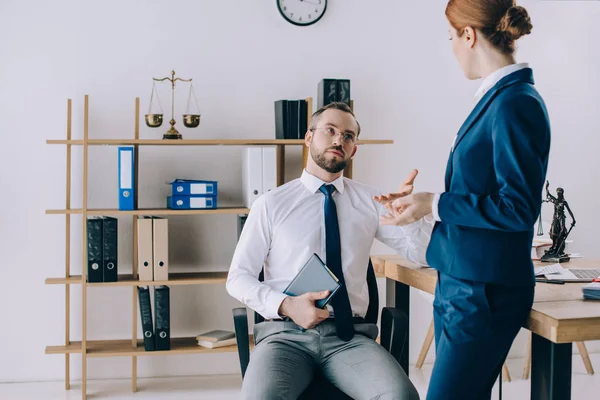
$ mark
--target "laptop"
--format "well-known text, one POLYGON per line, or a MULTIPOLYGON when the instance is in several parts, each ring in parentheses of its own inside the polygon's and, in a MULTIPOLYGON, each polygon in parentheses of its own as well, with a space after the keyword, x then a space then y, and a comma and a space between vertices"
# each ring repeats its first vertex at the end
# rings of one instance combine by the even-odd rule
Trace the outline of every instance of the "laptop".
POLYGON ((538 267, 534 268, 536 277, 543 277, 548 280, 568 282, 591 282, 596 278, 600 277, 600 268, 565 268, 558 263, 542 267, 538 267))

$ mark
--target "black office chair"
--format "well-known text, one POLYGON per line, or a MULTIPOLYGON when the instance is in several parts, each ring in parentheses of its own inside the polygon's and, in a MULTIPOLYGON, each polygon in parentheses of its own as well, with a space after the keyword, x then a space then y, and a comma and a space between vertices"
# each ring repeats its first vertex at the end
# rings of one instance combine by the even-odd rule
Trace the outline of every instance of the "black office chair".
MULTIPOLYGON (((386 307, 382 309, 380 343, 399 363, 404 352, 407 341, 408 331, 408 319, 406 313, 394 308, 386 307)), ((234 324, 242 377, 244 377, 250 358, 248 324, 247 311, 245 307, 233 309, 234 324)), ((332 384, 317 371, 308 387, 298 399, 331 399, 338 400, 352 399, 332 384)), ((369 296, 369 306, 364 320, 368 323, 377 323, 378 316, 379 300, 376 278, 373 266, 370 259, 367 274, 367 280, 369 296)), ((258 313, 254 313, 255 324, 264 320, 258 313)), ((262 271, 258 280, 264 280, 262 271)))

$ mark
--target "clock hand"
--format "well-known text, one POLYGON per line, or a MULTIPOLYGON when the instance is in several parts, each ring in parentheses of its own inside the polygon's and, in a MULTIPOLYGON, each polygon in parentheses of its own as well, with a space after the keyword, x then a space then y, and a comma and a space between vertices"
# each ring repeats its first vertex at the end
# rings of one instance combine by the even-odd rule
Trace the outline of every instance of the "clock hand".
POLYGON ((308 3, 316 6, 321 4, 321 1, 320 1, 317 3, 312 1, 306 0, 300 0, 300 2, 308 3))

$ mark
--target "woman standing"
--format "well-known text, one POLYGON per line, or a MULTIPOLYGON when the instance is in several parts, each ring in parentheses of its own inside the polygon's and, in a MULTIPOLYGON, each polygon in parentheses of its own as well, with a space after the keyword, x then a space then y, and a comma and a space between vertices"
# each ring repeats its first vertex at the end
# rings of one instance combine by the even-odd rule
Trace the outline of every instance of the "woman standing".
POLYGON ((532 26, 527 11, 512 0, 450 0, 446 8, 453 53, 468 79, 484 79, 476 95, 477 104, 460 129, 453 143, 445 174, 445 193, 417 193, 388 202, 387 207, 393 211, 382 223, 405 225, 432 213, 436 221, 427 253, 427 263, 438 271, 434 308, 436 359, 427 395, 427 400, 490 399, 491 390, 513 341, 529 314, 533 301, 535 283, 531 253, 534 223, 540 211, 542 190, 546 175, 550 143, 550 125, 544 101, 534 87, 533 73, 527 64, 515 64, 515 40, 531 32, 532 26))

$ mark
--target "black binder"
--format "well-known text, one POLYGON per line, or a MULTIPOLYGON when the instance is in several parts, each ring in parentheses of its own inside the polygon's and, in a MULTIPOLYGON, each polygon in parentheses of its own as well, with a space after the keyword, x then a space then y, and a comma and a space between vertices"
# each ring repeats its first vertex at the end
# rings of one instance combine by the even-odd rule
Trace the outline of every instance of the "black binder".
POLYGON ((141 321, 144 345, 145 351, 155 351, 155 342, 153 328, 152 315, 149 286, 141 287, 143 286, 138 286, 138 292, 140 312, 141 321))
POLYGON ((155 346, 156 350, 170 350, 170 291, 168 286, 159 286, 154 289, 155 311, 155 346))
POLYGON ((333 102, 342 102, 350 106, 351 93, 350 92, 350 79, 322 79, 318 85, 317 109, 333 102))
POLYGON ((237 237, 239 242, 239 240, 243 228, 248 216, 248 214, 238 214, 237 219, 237 230, 238 235, 237 237))
POLYGON ((87 277, 88 282, 103 282, 103 228, 102 219, 98 218, 87 218, 87 248, 88 254, 87 277))
POLYGON ((289 130, 288 104, 288 100, 280 100, 275 102, 275 123, 276 139, 287 139, 287 133, 289 130))
POLYGON ((286 134, 286 139, 298 139, 298 131, 300 100, 288 100, 288 114, 289 128, 286 134))
POLYGON ((317 108, 320 108, 324 106, 333 102, 337 101, 337 84, 336 79, 322 79, 318 85, 317 108))
POLYGON ((350 91, 350 80, 346 79, 338 79, 337 82, 337 86, 336 90, 337 94, 337 101, 345 103, 349 106, 350 106, 350 98, 351 100, 350 91))
POLYGON ((103 282, 116 282, 118 279, 118 270, 117 266, 118 262, 118 241, 117 237, 118 225, 118 219, 111 217, 104 217, 103 220, 103 282))
POLYGON ((307 116, 308 111, 307 107, 308 107, 306 100, 300 100, 299 103, 298 129, 297 136, 298 139, 304 139, 306 133, 308 129, 308 114, 307 116))

